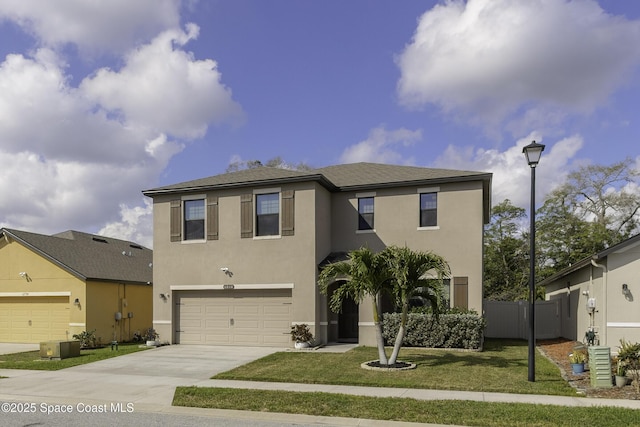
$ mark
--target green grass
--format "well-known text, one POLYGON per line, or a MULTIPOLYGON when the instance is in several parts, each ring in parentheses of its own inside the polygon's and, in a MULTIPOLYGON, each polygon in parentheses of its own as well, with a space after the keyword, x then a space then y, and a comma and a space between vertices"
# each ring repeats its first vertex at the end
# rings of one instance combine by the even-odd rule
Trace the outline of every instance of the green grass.
POLYGON ((16 369, 39 370, 58 370, 119 356, 147 349, 144 347, 140 349, 139 344, 120 344, 118 350, 111 350, 110 346, 101 349, 81 350, 80 356, 59 360, 40 360, 39 351, 33 351, 3 355, 0 355, 0 369, 16 369))
POLYGON ((308 393, 256 390, 246 390, 218 388, 178 387, 172 405, 182 406, 285 413, 306 414, 315 416, 354 417, 369 419, 427 423, 484 426, 583 426, 588 425, 609 426, 638 425, 638 411, 624 408, 598 407, 567 407, 548 405, 537 405, 514 403, 492 403, 468 401, 422 401, 405 398, 378 398, 326 393, 308 393))
POLYGON ((483 352, 469 352, 438 350, 402 349, 399 360, 410 361, 417 364, 417 369, 397 372, 383 372, 366 370, 359 367, 362 362, 377 359, 377 349, 369 347, 358 347, 346 353, 290 352, 279 352, 218 375, 212 378, 274 382, 310 383, 367 386, 436 389, 576 396, 576 391, 563 380, 557 367, 540 354, 536 355, 536 382, 528 382, 528 347, 525 341, 487 340, 483 352))

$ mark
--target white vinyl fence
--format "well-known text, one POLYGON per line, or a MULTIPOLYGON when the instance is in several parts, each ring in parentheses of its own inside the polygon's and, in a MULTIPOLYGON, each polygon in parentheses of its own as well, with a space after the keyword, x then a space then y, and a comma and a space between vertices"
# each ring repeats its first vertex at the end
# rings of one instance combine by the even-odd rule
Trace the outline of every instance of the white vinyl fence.
MULTIPOLYGON (((528 318, 529 304, 527 301, 508 302, 498 301, 492 301, 484 300, 484 312, 487 325, 485 331, 485 337, 490 338, 528 339, 529 333, 529 322, 528 318)), ((535 304, 535 327, 536 339, 549 339, 561 337, 561 306, 558 300, 552 301, 537 301, 535 304)))

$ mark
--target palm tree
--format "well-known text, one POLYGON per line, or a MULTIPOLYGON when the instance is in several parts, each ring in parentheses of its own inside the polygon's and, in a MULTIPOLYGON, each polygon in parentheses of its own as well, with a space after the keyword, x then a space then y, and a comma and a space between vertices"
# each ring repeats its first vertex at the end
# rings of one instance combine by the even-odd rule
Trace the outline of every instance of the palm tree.
POLYGON ((411 298, 415 296, 426 298, 431 305, 434 315, 438 315, 442 298, 442 288, 443 278, 450 276, 450 268, 447 262, 440 256, 431 252, 414 251, 406 247, 389 246, 380 254, 385 260, 389 271, 393 277, 392 281, 393 289, 392 294, 396 301, 396 305, 401 307, 401 323, 396 337, 392 354, 388 361, 390 365, 395 364, 406 332, 407 317, 411 298))
POLYGON ((380 299, 384 289, 390 289, 391 274, 384 258, 365 247, 349 252, 349 260, 332 263, 324 267, 319 276, 318 281, 321 292, 327 296, 329 287, 338 280, 344 280, 331 294, 329 305, 332 311, 340 312, 344 300, 351 298, 359 304, 368 296, 372 299, 373 314, 380 364, 388 364, 383 341, 380 307, 380 299))

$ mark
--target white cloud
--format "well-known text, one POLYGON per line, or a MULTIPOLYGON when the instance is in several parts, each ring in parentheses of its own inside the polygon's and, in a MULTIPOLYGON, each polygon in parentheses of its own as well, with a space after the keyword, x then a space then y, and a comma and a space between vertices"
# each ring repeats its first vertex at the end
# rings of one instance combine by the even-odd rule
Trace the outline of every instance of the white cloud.
MULTIPOLYGON (((494 205, 508 198, 517 206, 528 208, 530 201, 530 187, 531 171, 522 152, 523 148, 534 140, 539 143, 544 143, 543 139, 539 132, 533 132, 526 137, 516 141, 514 145, 502 152, 495 149, 484 149, 462 148, 450 145, 445 151, 434 163, 433 167, 468 170, 492 172, 492 201, 494 205)), ((575 135, 546 146, 536 170, 536 201, 541 203, 549 192, 563 181, 569 171, 572 160, 583 145, 581 136, 575 135)))
POLYGON ((3 0, 0 4, 0 17, 14 22, 36 38, 41 46, 59 48, 66 44, 76 45, 83 53, 96 52, 119 52, 128 49, 141 42, 145 42, 160 32, 168 28, 176 28, 179 24, 180 0, 110 0, 101 2, 82 0, 62 0, 50 1, 28 0, 3 0))
POLYGON ((149 199, 145 199, 142 206, 138 206, 130 207, 125 204, 120 204, 120 217, 118 221, 111 222, 105 225, 97 234, 108 236, 116 236, 121 239, 132 241, 139 243, 146 247, 153 248, 153 207, 152 203, 149 199))
POLYGON ((382 127, 378 127, 371 130, 367 139, 346 148, 343 152, 340 159, 341 163, 371 162, 378 163, 407 164, 413 164, 415 160, 411 157, 406 159, 401 152, 402 147, 407 147, 422 139, 422 133, 420 129, 414 131, 403 128, 389 131, 382 127))
POLYGON ((525 124, 530 129, 560 110, 571 113, 588 113, 605 101, 610 94, 621 85, 640 61, 640 45, 629 41, 640 38, 640 22, 607 15, 596 2, 588 0, 469 0, 468 2, 450 1, 436 6, 421 17, 412 40, 396 60, 401 72, 398 88, 399 102, 414 109, 433 103, 445 112, 464 117, 493 128, 516 115, 517 122, 511 126, 520 132, 525 124))
POLYGON ((141 47, 128 54, 125 65, 118 72, 102 68, 93 76, 84 80, 81 86, 83 92, 111 114, 121 113, 126 119, 126 123, 146 126, 156 131, 167 133, 177 137, 190 138, 202 137, 206 132, 209 123, 234 122, 239 123, 243 118, 242 108, 232 100, 231 91, 220 82, 221 74, 216 70, 217 64, 211 60, 195 60, 191 54, 179 49, 189 41, 197 38, 199 29, 195 24, 188 24, 186 32, 179 30, 169 30, 162 33, 149 44, 141 47))
MULTIPOLYGON (((187 31, 175 29, 162 32, 149 43, 129 51, 120 70, 102 69, 88 76, 75 76, 80 83, 74 86, 65 57, 54 47, 41 47, 30 54, 10 54, 0 64, 0 183, 0 225, 48 234, 70 229, 92 232, 99 231, 108 235, 136 241, 151 247, 151 206, 141 195, 141 190, 157 185, 158 178, 172 157, 184 148, 184 140, 202 136, 210 124, 236 121, 243 114, 240 106, 231 99, 231 92, 222 84, 214 60, 197 60, 181 48, 198 34, 197 26, 187 25, 187 31)), ((0 13, 6 13, 6 8, 14 3, 2 3, 0 13)))

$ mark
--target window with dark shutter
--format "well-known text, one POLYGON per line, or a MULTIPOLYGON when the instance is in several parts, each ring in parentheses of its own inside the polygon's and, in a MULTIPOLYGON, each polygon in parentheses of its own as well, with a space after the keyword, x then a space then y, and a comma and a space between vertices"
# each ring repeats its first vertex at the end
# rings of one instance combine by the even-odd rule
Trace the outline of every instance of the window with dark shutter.
POLYGON ((219 236, 218 215, 218 197, 208 197, 207 200, 207 240, 218 240, 219 236))
POLYGON ((253 238, 253 194, 245 194, 241 196, 241 238, 253 238))
POLYGON ((282 202, 282 225, 281 236, 290 236, 294 235, 295 225, 295 221, 294 217, 295 213, 294 192, 293 190, 290 190, 281 192, 282 202))
POLYGON ((172 200, 170 203, 170 241, 172 242, 181 241, 181 200, 172 200))

